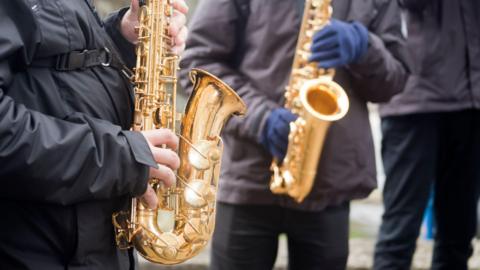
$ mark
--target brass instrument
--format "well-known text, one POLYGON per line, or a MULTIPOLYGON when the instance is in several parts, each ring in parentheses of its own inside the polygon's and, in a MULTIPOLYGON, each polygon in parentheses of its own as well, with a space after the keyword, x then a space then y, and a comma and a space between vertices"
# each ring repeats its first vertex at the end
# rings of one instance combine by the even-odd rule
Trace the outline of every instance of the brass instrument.
POLYGON ((308 59, 311 54, 310 49, 313 35, 329 23, 332 13, 331 0, 306 0, 304 14, 290 78, 285 95, 286 101, 284 106, 300 117, 294 122, 290 123, 289 143, 285 159, 281 164, 275 159, 271 167, 273 173, 270 185, 271 191, 276 194, 287 194, 300 203, 310 192, 312 188, 323 146, 324 140, 331 122, 341 119, 347 113, 349 106, 348 97, 342 87, 333 81, 335 71, 331 69, 319 69, 316 63, 309 63, 308 59))
MULTIPOLYGON (((240 115, 245 113, 246 106, 237 94, 219 79, 204 71, 193 69, 190 74, 194 87, 181 122, 180 141, 178 153, 181 160, 180 166, 176 173, 177 181, 172 187, 166 187, 157 179, 150 179, 149 184, 155 191, 159 199, 158 208, 154 210, 146 208, 139 200, 133 198, 130 212, 114 213, 113 218, 117 244, 120 248, 136 248, 139 254, 151 262, 165 264, 177 264, 189 259, 199 253, 205 246, 211 237, 215 221, 215 203, 223 146, 220 133, 226 121, 234 114, 240 115)), ((172 52, 172 40, 168 35, 169 19, 173 14, 172 0, 146 0, 141 2, 139 21, 139 42, 137 46, 137 60, 134 79, 135 85, 135 112, 133 130, 140 131, 162 128, 167 128, 175 131, 180 117, 175 108, 178 61, 178 56, 172 52)))

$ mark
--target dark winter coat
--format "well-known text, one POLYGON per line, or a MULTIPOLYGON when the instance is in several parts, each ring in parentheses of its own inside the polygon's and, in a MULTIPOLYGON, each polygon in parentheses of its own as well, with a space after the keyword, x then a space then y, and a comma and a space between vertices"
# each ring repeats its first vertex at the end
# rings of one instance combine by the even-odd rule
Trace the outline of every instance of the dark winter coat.
POLYGON ((122 13, 112 16, 105 25, 100 21, 87 1, 52 0, 0 0, 0 211, 2 218, 0 225, 0 269, 129 269, 129 254, 115 248, 111 214, 125 207, 128 197, 142 194, 146 188, 149 165, 155 165, 147 144, 141 134, 128 131, 132 117, 133 96, 131 87, 116 68, 99 66, 71 71, 59 71, 52 67, 42 67, 36 64, 64 53, 108 47, 113 52, 106 29, 110 32, 123 48, 129 48, 128 53, 132 57, 132 48, 121 38, 116 25, 122 13))
MULTIPOLYGON (((259 143, 266 119, 272 109, 282 106, 285 87, 289 77, 299 30, 301 18, 297 0, 251 0, 248 18, 243 17, 232 0, 201 0, 190 26, 190 33, 182 64, 183 69, 202 67, 223 79, 235 89, 248 105, 248 114, 244 119, 234 118, 228 123, 223 136, 225 144, 218 201, 236 204, 276 204, 299 209, 320 210, 329 205, 367 196, 376 185, 376 176, 374 151, 366 102, 386 102, 395 94, 401 91, 407 78, 407 72, 405 64, 404 39, 401 33, 401 21, 397 1, 373 0, 333 0, 334 17, 345 21, 356 20, 367 26, 370 32, 368 53, 356 63, 337 71, 335 80, 341 84, 350 98, 350 111, 342 120, 333 123, 328 133, 313 190, 300 206, 287 197, 274 195, 269 190, 271 156, 259 143)), ((187 76, 183 76, 183 84, 187 85, 187 76)))
POLYGON ((404 91, 393 97, 389 103, 382 105, 380 111, 382 116, 390 116, 423 113, 448 112, 470 109, 480 109, 480 2, 476 0, 459 0, 455 1, 445 0, 402 0, 407 12, 406 13, 408 34, 407 45, 413 56, 412 74, 408 79, 404 91))

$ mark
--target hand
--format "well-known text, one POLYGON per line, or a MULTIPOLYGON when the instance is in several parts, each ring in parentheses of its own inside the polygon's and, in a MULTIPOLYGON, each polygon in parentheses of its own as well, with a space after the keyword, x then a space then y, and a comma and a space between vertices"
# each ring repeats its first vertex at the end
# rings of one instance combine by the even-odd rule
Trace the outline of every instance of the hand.
MULTIPOLYGON (((161 129, 157 130, 143 131, 142 133, 149 145, 154 158, 158 165, 158 168, 150 168, 150 173, 149 177, 158 179, 163 182, 166 186, 170 186, 176 181, 176 177, 173 171, 177 169, 180 164, 180 160, 178 156, 174 151, 178 146, 178 138, 174 133, 167 129, 161 129), (167 148, 163 148, 164 144, 167 148)), ((152 209, 156 209, 158 203, 158 199, 152 187, 148 184, 147 190, 140 198, 145 205, 152 209)))
POLYGON ((347 23, 334 19, 332 19, 330 23, 314 35, 311 48, 312 54, 308 61, 318 62, 319 68, 336 68, 344 66, 354 62, 361 58, 367 51, 368 47, 369 33, 365 26, 358 22, 353 22, 347 23))
MULTIPOLYGON (((169 27, 169 34, 174 38, 174 44, 173 51, 176 55, 182 53, 185 48, 185 43, 187 36, 186 19, 186 15, 188 12, 188 7, 184 0, 174 0, 173 3, 174 11, 170 26, 169 27)), ((139 25, 138 18, 140 8, 139 7, 139 0, 132 0, 131 3, 130 8, 125 14, 121 22, 121 31, 124 37, 129 41, 134 44, 136 44, 138 40, 138 35, 136 29, 139 25)))
POLYGON ((265 125, 261 142, 269 151, 272 155, 280 161, 283 161, 287 151, 288 143, 288 138, 290 131, 290 123, 296 120, 298 117, 288 110, 284 108, 279 108, 273 110, 270 114, 265 125))

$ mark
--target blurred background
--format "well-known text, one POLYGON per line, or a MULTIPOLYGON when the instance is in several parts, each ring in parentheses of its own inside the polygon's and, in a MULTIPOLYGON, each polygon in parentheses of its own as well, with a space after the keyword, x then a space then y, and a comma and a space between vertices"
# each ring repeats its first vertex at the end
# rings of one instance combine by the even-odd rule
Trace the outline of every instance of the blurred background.
MULTIPOLYGON (((348 266, 348 270, 363 270, 371 269, 373 248, 378 228, 380 224, 382 211, 381 194, 381 190, 384 180, 384 176, 379 154, 379 144, 381 139, 380 128, 380 122, 375 105, 369 105, 370 117, 376 146, 379 189, 373 192, 370 197, 365 200, 352 202, 350 218, 351 222, 350 237, 350 252, 348 266)), ((422 234, 418 242, 412 269, 417 270, 429 269, 432 250, 432 243, 431 239, 432 232, 432 228, 428 226, 430 220, 426 219, 422 234)), ((140 270, 204 270, 208 269, 209 261, 209 246, 200 255, 178 266, 162 266, 151 264, 139 257, 140 270)), ((129 5, 130 0, 94 0, 99 14, 103 17, 115 10, 129 5)), ((286 237, 281 236, 276 265, 275 270, 287 269, 287 262, 288 258, 286 242, 286 237)), ((475 254, 470 261, 470 265, 469 269, 480 269, 480 244, 475 241, 475 254)), ((195 11, 198 1, 209 1, 207 0, 186 0, 190 8, 189 18, 195 11)), ((182 107, 186 99, 181 99, 178 107, 182 107)))

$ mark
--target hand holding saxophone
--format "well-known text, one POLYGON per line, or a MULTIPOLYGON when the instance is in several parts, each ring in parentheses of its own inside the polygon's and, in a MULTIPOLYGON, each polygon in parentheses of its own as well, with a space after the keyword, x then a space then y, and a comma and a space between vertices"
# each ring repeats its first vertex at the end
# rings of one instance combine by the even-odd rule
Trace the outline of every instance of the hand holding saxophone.
POLYGON ((290 110, 283 108, 277 108, 272 111, 269 116, 266 122, 262 136, 261 143, 277 160, 281 162, 284 158, 286 154, 288 145, 288 138, 290 131, 290 123, 296 120, 298 116, 294 115, 290 110))
MULTIPOLYGON (((176 177, 174 171, 180 166, 180 159, 174 150, 177 150, 179 141, 177 136, 171 131, 167 129, 160 129, 156 130, 141 131, 149 145, 154 158, 158 165, 158 168, 150 168, 150 178, 154 178, 160 180, 168 187, 175 183, 176 177)), ((142 202, 150 209, 156 209, 158 204, 158 199, 152 187, 149 184, 145 193, 141 197, 142 202)))
POLYGON ((362 57, 367 52, 369 35, 365 26, 358 22, 351 22, 347 23, 334 19, 332 19, 330 23, 323 28, 314 35, 311 48, 312 54, 308 61, 318 62, 319 68, 338 68, 356 61, 362 57))
MULTIPOLYGON (((187 36, 187 29, 185 25, 187 20, 186 15, 188 12, 188 7, 185 0, 173 0, 173 6, 174 10, 173 14, 169 28, 169 33, 174 39, 174 45, 172 50, 175 54, 179 54, 183 51, 185 47, 185 43, 187 36)), ((125 14, 121 22, 121 31, 124 37, 129 41, 134 44, 136 44, 138 40, 138 34, 136 29, 139 25, 138 16, 140 10, 139 5, 139 0, 132 0, 131 3, 130 8, 125 14)))

